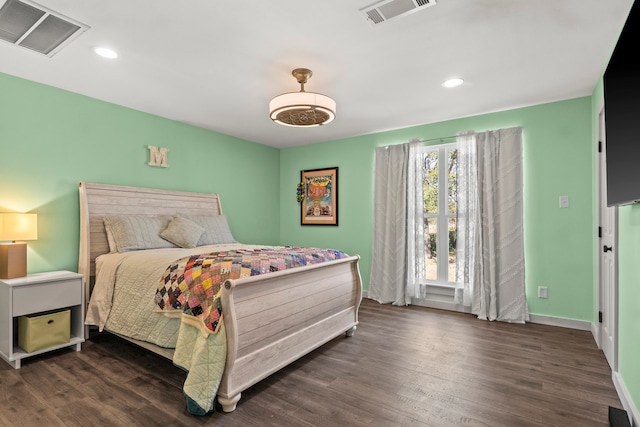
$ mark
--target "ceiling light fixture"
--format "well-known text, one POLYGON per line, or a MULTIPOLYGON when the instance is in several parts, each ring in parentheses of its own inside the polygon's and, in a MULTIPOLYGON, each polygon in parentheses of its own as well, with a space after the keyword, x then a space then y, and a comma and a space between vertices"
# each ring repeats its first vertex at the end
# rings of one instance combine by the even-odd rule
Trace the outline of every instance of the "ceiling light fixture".
POLYGON ((300 92, 293 92, 281 94, 272 99, 269 105, 271 119, 275 122, 286 126, 297 127, 311 127, 323 125, 329 123, 335 119, 336 109, 336 102, 331 98, 321 94, 310 92, 305 92, 304 86, 308 80, 312 75, 312 71, 304 68, 297 68, 291 72, 301 86, 300 92))
POLYGON ((459 86, 463 84, 464 80, 461 78, 452 78, 447 80, 442 83, 442 86, 446 88, 451 88, 459 86))
POLYGON ((100 56, 110 59, 114 59, 118 57, 117 53, 111 49, 103 47, 94 47, 94 52, 100 56))

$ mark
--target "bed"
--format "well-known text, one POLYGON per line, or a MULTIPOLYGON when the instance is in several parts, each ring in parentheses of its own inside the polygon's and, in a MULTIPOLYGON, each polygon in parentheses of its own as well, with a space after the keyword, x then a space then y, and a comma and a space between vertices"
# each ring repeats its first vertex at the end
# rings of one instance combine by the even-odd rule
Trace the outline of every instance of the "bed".
POLYGON ((362 297, 361 282, 358 265, 359 257, 345 255, 341 258, 264 274, 224 280, 217 295, 217 304, 222 313, 217 333, 203 332, 186 319, 194 319, 184 314, 164 313, 158 310, 156 293, 160 279, 157 272, 168 271, 167 262, 202 253, 225 251, 262 251, 264 247, 229 242, 209 244, 185 249, 172 247, 118 252, 113 250, 113 231, 107 236, 104 218, 155 218, 161 216, 224 219, 219 198, 216 194, 186 192, 80 182, 80 243, 78 272, 84 275, 87 297, 87 324, 94 324, 174 361, 175 365, 188 371, 184 389, 190 413, 203 414, 213 410, 216 398, 225 413, 235 410, 242 391, 341 334, 352 336, 358 323, 358 311, 362 297), (99 296, 104 283, 110 283, 111 291, 99 296), (138 298, 132 308, 120 302, 138 298), (109 307, 106 316, 101 307, 100 299, 109 307), (190 347, 183 346, 185 338, 190 347), (148 326, 154 331, 143 331, 148 326))

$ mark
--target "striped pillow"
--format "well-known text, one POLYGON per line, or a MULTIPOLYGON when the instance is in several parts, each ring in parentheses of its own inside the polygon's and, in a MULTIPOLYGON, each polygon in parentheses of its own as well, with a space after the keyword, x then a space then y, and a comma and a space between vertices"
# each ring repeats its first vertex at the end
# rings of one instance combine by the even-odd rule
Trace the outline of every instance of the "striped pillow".
POLYGON ((113 244, 115 244, 117 252, 126 252, 136 250, 166 248, 172 248, 176 247, 174 244, 162 238, 159 234, 168 227, 172 217, 168 215, 147 216, 137 215, 109 215, 104 217, 104 222, 107 233, 111 238, 113 244))

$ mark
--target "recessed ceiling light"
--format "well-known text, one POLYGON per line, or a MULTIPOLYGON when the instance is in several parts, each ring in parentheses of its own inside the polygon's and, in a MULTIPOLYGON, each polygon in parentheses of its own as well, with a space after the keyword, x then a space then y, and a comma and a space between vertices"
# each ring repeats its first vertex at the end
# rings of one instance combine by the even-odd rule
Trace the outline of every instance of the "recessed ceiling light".
POLYGON ((111 59, 114 59, 118 57, 117 53, 111 49, 103 47, 96 47, 93 49, 95 53, 103 57, 111 59))
POLYGON ((442 86, 446 88, 451 88, 459 86, 463 84, 464 80, 461 78, 452 78, 447 80, 442 83, 442 86))

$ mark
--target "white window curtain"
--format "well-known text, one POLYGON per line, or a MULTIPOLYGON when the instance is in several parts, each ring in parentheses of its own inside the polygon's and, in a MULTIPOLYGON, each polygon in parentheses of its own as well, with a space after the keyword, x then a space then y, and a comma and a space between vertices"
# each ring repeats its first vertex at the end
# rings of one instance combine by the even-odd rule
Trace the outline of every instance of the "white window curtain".
POLYGON ((374 172, 374 228, 373 249, 368 297, 382 303, 391 303, 395 305, 408 305, 415 294, 424 265, 424 225, 422 211, 422 169, 418 152, 422 144, 422 140, 413 140, 409 143, 376 148, 374 172))
POLYGON ((525 294, 524 264, 523 214, 522 129, 518 127, 480 133, 469 132, 458 135, 458 208, 457 263, 456 273, 458 285, 455 294, 455 303, 471 306, 471 311, 481 319, 524 323, 528 318, 525 294))

